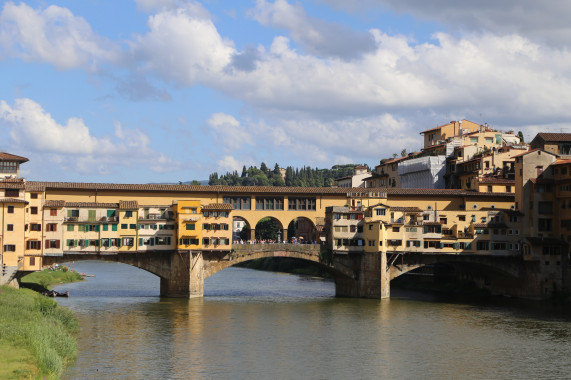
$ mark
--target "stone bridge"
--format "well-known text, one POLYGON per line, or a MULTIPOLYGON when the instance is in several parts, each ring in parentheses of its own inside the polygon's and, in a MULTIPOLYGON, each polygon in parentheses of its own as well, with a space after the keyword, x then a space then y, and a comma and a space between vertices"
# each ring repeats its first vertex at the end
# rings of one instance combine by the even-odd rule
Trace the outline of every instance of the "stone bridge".
POLYGON ((199 297, 203 295, 203 285, 206 278, 228 267, 251 260, 270 257, 286 257, 311 262, 329 272, 335 281, 336 296, 356 298, 384 298, 390 296, 390 281, 403 274, 420 267, 437 263, 446 263, 454 266, 463 277, 478 281, 483 286, 499 292, 516 295, 525 295, 528 290, 521 283, 533 282, 536 271, 530 264, 523 261, 520 256, 458 255, 432 253, 354 253, 346 255, 332 255, 324 246, 308 244, 234 244, 231 251, 222 252, 200 251, 162 251, 116 252, 105 254, 66 254, 59 256, 44 256, 44 265, 48 266, 58 263, 85 260, 97 260, 121 262, 140 268, 156 275, 160 278, 161 296, 176 297, 199 297))

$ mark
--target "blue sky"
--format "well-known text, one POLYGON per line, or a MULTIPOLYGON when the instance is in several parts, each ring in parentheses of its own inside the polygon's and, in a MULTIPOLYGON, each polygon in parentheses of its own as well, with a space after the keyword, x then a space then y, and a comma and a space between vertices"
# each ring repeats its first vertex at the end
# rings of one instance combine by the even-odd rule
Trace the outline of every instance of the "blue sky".
POLYGON ((453 120, 466 119, 502 130, 521 130, 529 141, 539 131, 570 132, 571 102, 570 5, 560 1, 513 0, 495 1, 433 0, 359 0, 258 1, 109 0, 57 1, 3 1, 0 10, 0 150, 31 158, 21 173, 31 180, 143 183, 186 181, 258 164, 324 167, 347 163, 366 163, 374 167, 380 159, 401 151, 420 149, 422 140, 418 132, 453 120))

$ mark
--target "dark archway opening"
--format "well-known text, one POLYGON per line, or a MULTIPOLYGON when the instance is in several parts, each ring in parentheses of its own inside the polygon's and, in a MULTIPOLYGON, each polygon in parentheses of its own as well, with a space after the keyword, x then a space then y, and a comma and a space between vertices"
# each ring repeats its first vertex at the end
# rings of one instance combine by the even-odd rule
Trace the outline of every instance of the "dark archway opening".
POLYGON ((260 220, 256 225, 255 230, 255 240, 262 242, 278 242, 282 241, 283 226, 278 220, 272 217, 265 217, 260 220))
POLYGON ((238 243, 248 241, 250 238, 250 234, 251 228, 248 222, 244 219, 240 217, 233 217, 233 223, 232 227, 233 231, 233 239, 232 239, 234 243, 238 243))
POLYGON ((288 230, 287 234, 288 238, 288 241, 306 244, 313 244, 319 242, 319 238, 317 234, 317 230, 315 225, 310 219, 303 217, 298 217, 290 222, 288 226, 288 230))

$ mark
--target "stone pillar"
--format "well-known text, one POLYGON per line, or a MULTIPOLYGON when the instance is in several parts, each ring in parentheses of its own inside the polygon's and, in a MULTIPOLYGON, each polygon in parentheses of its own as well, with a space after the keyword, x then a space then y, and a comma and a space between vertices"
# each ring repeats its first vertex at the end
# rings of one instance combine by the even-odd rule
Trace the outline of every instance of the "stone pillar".
POLYGON ((256 239, 255 234, 255 229, 251 229, 250 232, 250 240, 254 240, 256 239))
POLYGON ((386 270, 386 254, 382 252, 369 253, 363 252, 363 253, 338 256, 334 258, 334 265, 340 265, 351 268, 354 272, 353 278, 341 276, 335 278, 336 292, 336 296, 340 297, 357 298, 368 298, 377 299, 390 297, 390 278, 389 274, 386 270))
POLYGON ((282 240, 283 242, 287 242, 288 238, 288 229, 286 228, 282 230, 282 240))
POLYGON ((203 267, 203 257, 201 251, 186 251, 176 252, 176 251, 171 254, 169 277, 161 277, 160 284, 160 292, 161 296, 182 298, 203 297, 203 284, 204 280, 203 267))

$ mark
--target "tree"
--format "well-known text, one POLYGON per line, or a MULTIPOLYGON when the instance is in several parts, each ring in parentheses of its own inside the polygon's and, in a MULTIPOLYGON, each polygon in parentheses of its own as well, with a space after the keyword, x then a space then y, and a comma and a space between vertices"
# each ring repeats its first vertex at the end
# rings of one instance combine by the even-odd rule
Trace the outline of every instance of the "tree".
POLYGON ((261 171, 265 174, 266 174, 270 171, 269 170, 264 162, 262 162, 260 168, 261 171))
POLYGON ((244 164, 242 171, 241 177, 243 178, 247 176, 247 170, 245 165, 244 164))
POLYGON ((517 138, 518 136, 522 144, 523 142, 524 144, 524 136, 522 132, 523 131, 519 131, 517 135, 517 138))
POLYGON ((201 184, 201 182, 197 180, 192 180, 190 183, 190 185, 195 186, 200 186, 201 184))
POLYGON ((406 148, 402 150, 401 153, 401 157, 403 157, 407 156, 407 152, 406 148))

